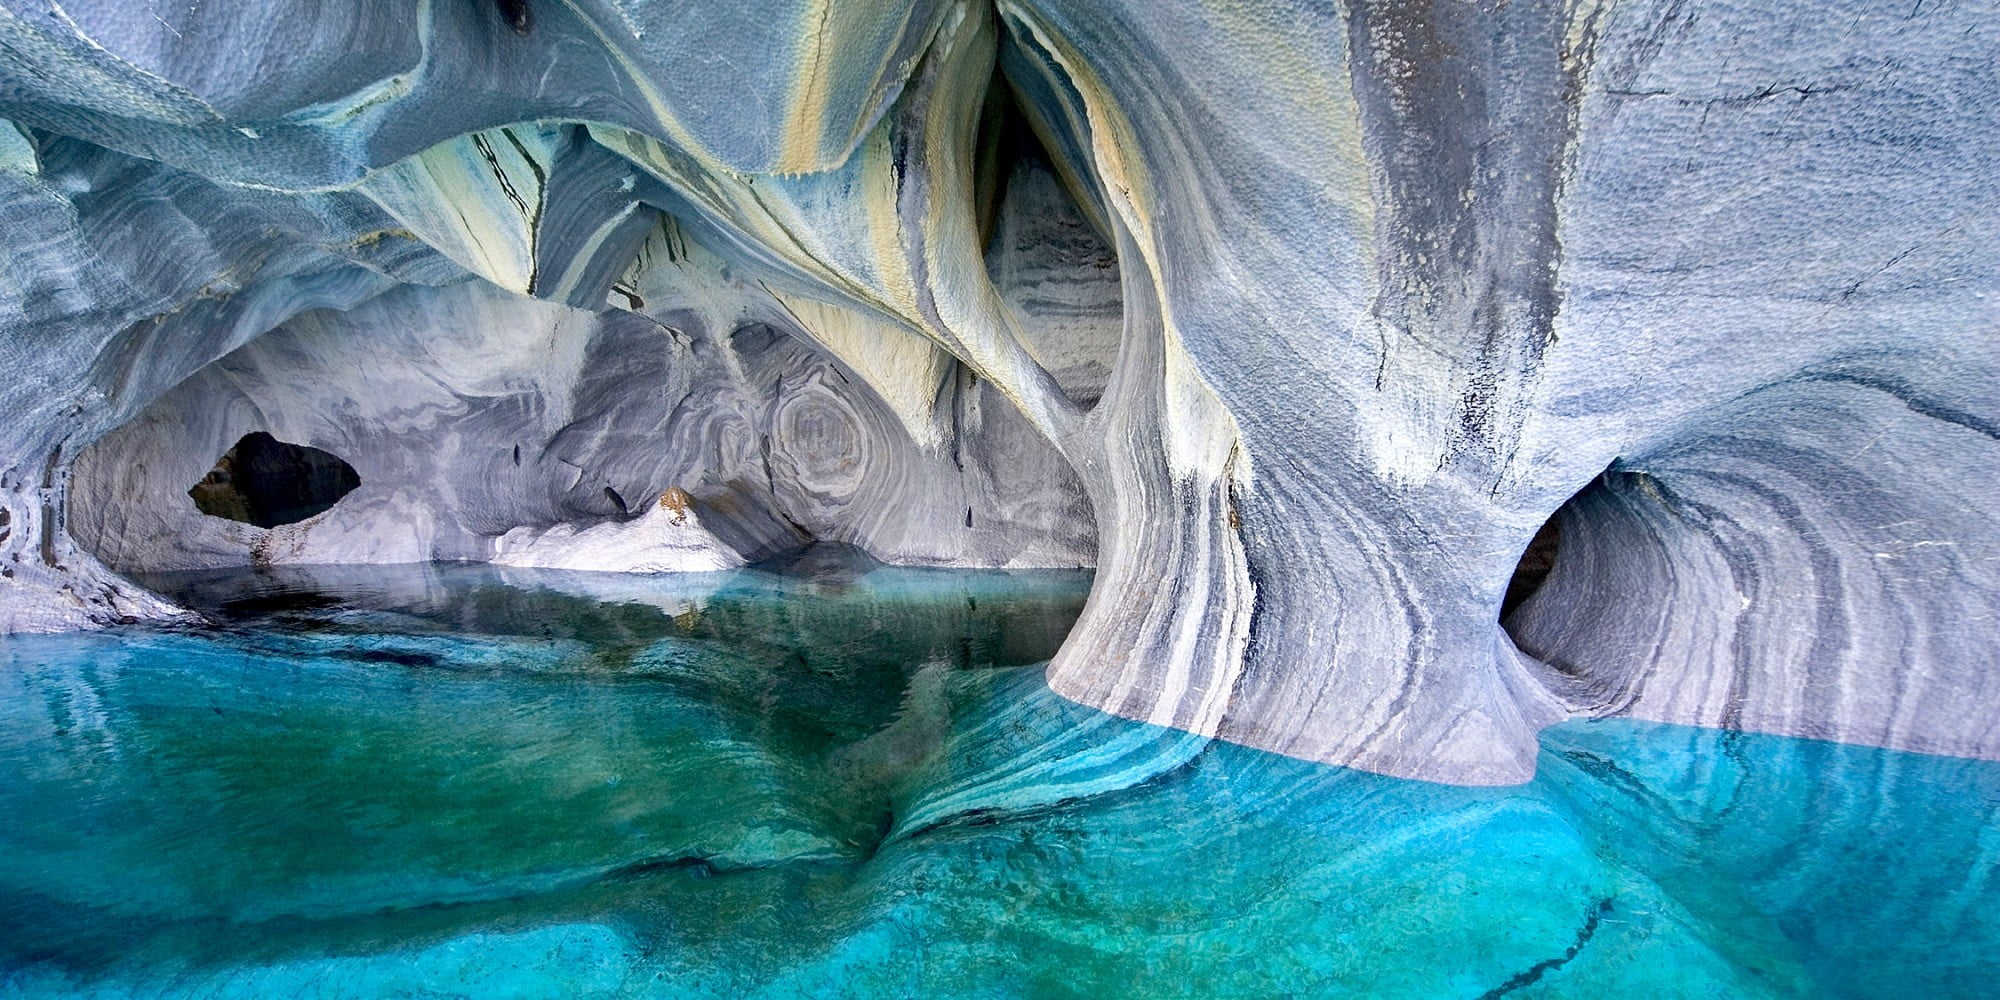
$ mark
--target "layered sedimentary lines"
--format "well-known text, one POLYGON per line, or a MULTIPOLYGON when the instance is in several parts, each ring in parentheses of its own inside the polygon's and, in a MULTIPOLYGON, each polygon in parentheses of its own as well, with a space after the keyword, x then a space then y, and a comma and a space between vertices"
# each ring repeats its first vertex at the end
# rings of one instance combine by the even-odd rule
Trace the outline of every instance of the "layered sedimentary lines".
POLYGON ((1761 3, 1089 3, 1049 0, 672 5, 611 0, 374 4, 363 10, 194 9, 140 18, 118 1, 0 4, 0 222, 13 241, 0 269, 0 356, 19 377, 0 389, 0 627, 47 629, 170 612, 112 571, 261 563, 457 559, 632 570, 715 568, 832 540, 902 564, 1098 566, 1093 599, 1048 672, 1056 692, 1112 712, 1307 758, 1444 781, 1509 782, 1531 772, 1536 730, 1566 715, 1618 713, 1965 754, 1999 755, 1995 426, 2000 357, 2000 173, 1994 161, 2000 15, 1985 8, 1761 3), (185 493, 235 441, 258 431, 342 456, 360 486, 311 518, 269 528, 204 516, 185 493), (1542 588, 1499 622, 1518 557, 1553 516, 1562 542, 1542 588))
POLYGON ((1993 670, 1989 601, 2000 584, 2000 528, 1986 498, 1999 484, 2000 442, 1981 421, 1961 422, 1860 372, 1812 374, 1759 391, 1713 415, 1713 422, 1647 460, 1644 472, 1614 470, 1572 503, 1562 516, 1564 550, 1548 583, 1509 623, 1524 648, 1547 659, 1574 703, 1594 711, 1728 727, 1770 730, 1915 750, 1990 757, 2000 753, 2000 673, 1993 670), (1899 455, 1894 470, 1868 454, 1891 440, 1899 455), (1939 538, 1939 524, 1961 524, 1963 535, 1939 538))
MULTIPOLYGON (((178 569, 249 563, 403 562, 444 559, 611 570, 707 570, 737 565, 818 540, 851 543, 904 564, 1087 566, 1093 546, 1073 475, 1007 407, 970 386, 946 404, 959 424, 954 445, 972 457, 917 446, 893 414, 845 369, 772 325, 686 303, 657 319, 626 312, 594 313, 513 297, 481 282, 435 292, 399 291, 347 312, 304 315, 216 362, 93 446, 76 464, 69 528, 84 545, 119 570, 178 569), (361 485, 321 515, 269 530, 203 515, 181 495, 221 447, 263 429, 352 459, 361 485), (687 497, 685 524, 656 510, 672 497, 687 497)), ((674 300, 643 276, 634 285, 662 303, 674 300)), ((658 259, 677 272, 717 262, 658 259)))

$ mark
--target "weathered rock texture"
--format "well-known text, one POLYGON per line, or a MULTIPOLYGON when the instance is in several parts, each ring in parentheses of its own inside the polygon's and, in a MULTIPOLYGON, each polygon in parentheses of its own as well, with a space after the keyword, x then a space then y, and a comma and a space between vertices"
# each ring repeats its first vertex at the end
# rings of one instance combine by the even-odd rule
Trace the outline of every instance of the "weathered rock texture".
POLYGON ((1048 672, 1058 693, 1114 712, 1308 758, 1439 780, 1497 783, 1529 773, 1537 728, 1566 715, 1613 712, 1989 757, 2000 749, 2000 174, 2000 11, 1976 4, 1532 0, 1210 4, 1187 0, 791 0, 751 5, 592 0, 285 6, 0 0, 0 224, 13 243, 0 268, 0 411, 2 627, 54 628, 172 611, 111 571, 252 562, 489 559, 536 548, 566 566, 653 517, 672 488, 689 495, 688 565, 764 557, 815 539, 852 543, 887 561, 956 565, 1098 565, 1091 604, 1048 672), (270 531, 199 515, 184 493, 237 437, 256 429, 341 455, 363 485, 325 514, 270 531), (1516 559, 1553 514, 1561 542, 1545 585, 1499 622, 1516 559))
MULTIPOLYGON (((464 560, 581 569, 575 543, 597 540, 594 568, 713 570, 821 540, 854 544, 893 562, 938 565, 1076 566, 1091 560, 1091 524, 1073 474, 1004 402, 978 386, 947 385, 956 448, 920 448, 892 410, 842 365, 758 317, 754 285, 717 311, 671 286, 693 275, 721 281, 715 258, 687 248, 667 252, 665 230, 645 258, 667 274, 640 274, 626 287, 635 298, 674 305, 655 318, 621 310, 590 312, 509 294, 480 281, 437 290, 403 288, 341 313, 324 310, 301 315, 200 371, 81 454, 73 466, 69 523, 72 536, 116 570, 192 569, 219 565, 464 560), (269 530, 201 514, 183 494, 239 436, 258 429, 341 456, 359 472, 361 486, 322 515, 269 530), (692 521, 662 537, 667 522, 647 514, 676 491, 687 497, 692 521)), ((789 322, 773 305, 770 322, 789 322)))

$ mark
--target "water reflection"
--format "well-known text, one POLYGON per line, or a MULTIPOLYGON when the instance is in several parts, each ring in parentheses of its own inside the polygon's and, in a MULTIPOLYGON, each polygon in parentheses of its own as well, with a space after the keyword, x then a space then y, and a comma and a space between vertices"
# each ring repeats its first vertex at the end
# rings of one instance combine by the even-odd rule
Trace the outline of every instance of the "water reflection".
POLYGON ((1540 777, 1517 789, 1458 789, 1312 765, 1111 718, 1049 695, 1039 673, 1084 601, 1085 575, 901 571, 825 557, 791 571, 650 579, 456 566, 155 580, 218 619, 217 629, 10 639, 0 649, 0 995, 377 996, 417 990, 464 996, 1083 996, 1879 995, 1978 996, 2000 971, 2000 765, 1622 721, 1565 726, 1546 734, 1540 777))

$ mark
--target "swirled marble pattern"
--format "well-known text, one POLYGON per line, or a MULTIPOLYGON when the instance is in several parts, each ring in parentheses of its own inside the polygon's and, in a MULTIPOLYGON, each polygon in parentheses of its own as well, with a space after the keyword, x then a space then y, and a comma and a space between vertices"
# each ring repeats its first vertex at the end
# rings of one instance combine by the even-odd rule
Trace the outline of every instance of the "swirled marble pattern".
POLYGON ((133 0, 0 0, 0 227, 16 236, 0 281, 0 406, 1 628, 50 629, 172 612, 107 567, 491 556, 507 531, 581 530, 681 486, 721 545, 755 559, 823 538, 899 563, 1099 566, 1095 596, 1048 672, 1053 691, 1117 714, 1318 761, 1467 784, 1524 781, 1537 765, 1536 731, 1564 717, 1615 712, 1990 756, 2000 600, 1991 551, 2000 295, 2000 16, 1990 5, 1780 0, 1267 1, 884 0, 682 5, 613 0, 143 8, 133 0), (311 524, 260 537, 172 512, 173 497, 240 431, 260 427, 345 455, 365 485, 311 524), (1573 547, 1507 632, 1499 611, 1518 557, 1552 515, 1573 547))
POLYGON ((800 574, 747 570, 661 579, 474 566, 336 567, 146 578, 230 627, 0 638, 0 807, 0 993, 30 998, 466 995, 501 998, 1260 997, 1980 997, 2000 971, 2000 883, 1993 875, 2000 763, 1630 720, 1573 723, 1544 731, 1537 779, 1513 788, 1469 788, 1390 778, 1282 757, 1096 712, 1050 693, 1036 665, 1060 644, 1089 587, 1087 573, 914 570, 827 562, 800 574))
MULTIPOLYGON (((969 384, 956 385, 954 451, 921 447, 882 401, 840 364, 777 327, 783 308, 769 303, 770 323, 685 303, 654 318, 626 311, 587 312, 469 282, 442 289, 402 289, 350 310, 306 313, 205 368, 78 456, 68 521, 74 538, 116 570, 166 570, 228 565, 466 560, 580 569, 715 570, 818 541, 842 542, 901 563, 1014 566, 1088 566, 1093 547, 1075 475, 1009 411, 969 384), (362 485, 330 510, 295 524, 266 529, 200 514, 185 492, 238 437, 255 430, 334 452, 354 464, 362 485), (693 523, 654 541, 643 528, 675 489, 691 497, 693 523), (579 545, 627 549, 591 560, 575 551, 579 545)), ((645 258, 687 280, 707 268, 706 280, 721 282, 716 258, 677 242, 678 250, 645 258)), ((631 274, 632 292, 668 304, 667 279, 631 274)))

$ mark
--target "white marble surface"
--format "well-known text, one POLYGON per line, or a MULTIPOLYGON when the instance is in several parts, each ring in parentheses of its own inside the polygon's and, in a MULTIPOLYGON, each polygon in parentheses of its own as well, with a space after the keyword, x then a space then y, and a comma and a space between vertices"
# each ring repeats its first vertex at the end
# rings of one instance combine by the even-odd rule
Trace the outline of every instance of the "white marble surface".
POLYGON ((131 0, 0 0, 0 227, 12 241, 0 264, 0 479, 0 627, 44 629, 171 613, 112 569, 250 561, 489 558, 509 531, 581 538, 615 519, 605 486, 639 506, 680 485, 713 535, 744 559, 823 537, 902 563, 1099 566, 1094 598, 1048 675, 1057 692, 1103 709, 1298 756, 1436 780, 1505 783, 1531 772, 1538 728, 1567 715, 1617 713, 1985 756, 2000 755, 2000 560, 1993 504, 2000 478, 2000 13, 1990 5, 1772 0, 1463 3, 891 2, 678 6, 606 0, 537 3, 525 34, 487 4, 235 5, 140 18, 131 0), (337 452, 361 470, 363 488, 313 522, 264 535, 171 509, 175 496, 248 428, 337 452), (1546 587, 1502 629, 1500 598, 1527 539, 1559 509, 1565 546, 1546 587), (1041 139, 1053 176, 996 155, 988 113, 1013 103, 1041 139))

